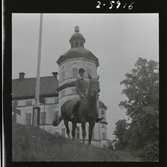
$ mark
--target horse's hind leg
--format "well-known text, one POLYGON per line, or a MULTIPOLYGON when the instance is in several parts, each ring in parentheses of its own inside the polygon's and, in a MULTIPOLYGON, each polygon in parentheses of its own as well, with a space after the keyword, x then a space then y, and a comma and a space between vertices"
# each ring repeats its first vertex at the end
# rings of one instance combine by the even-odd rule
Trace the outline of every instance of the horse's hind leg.
POLYGON ((85 144, 86 131, 85 128, 86 122, 85 118, 83 118, 81 119, 82 131, 83 143, 85 144))
POLYGON ((72 137, 74 141, 75 139, 76 136, 75 135, 76 126, 76 122, 72 122, 72 137))
POLYGON ((95 121, 91 122, 89 122, 89 145, 91 145, 92 136, 92 132, 95 124, 95 121))
POLYGON ((68 120, 64 119, 64 123, 66 127, 66 132, 68 136, 69 139, 70 137, 70 130, 68 124, 68 120))

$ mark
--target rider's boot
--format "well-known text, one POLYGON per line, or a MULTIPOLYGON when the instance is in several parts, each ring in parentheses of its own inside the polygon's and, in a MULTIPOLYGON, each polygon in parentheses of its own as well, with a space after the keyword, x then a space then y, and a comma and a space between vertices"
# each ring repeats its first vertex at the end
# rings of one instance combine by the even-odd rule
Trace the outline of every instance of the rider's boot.
POLYGON ((73 108, 73 112, 71 116, 71 120, 76 120, 76 115, 77 107, 76 103, 73 108))

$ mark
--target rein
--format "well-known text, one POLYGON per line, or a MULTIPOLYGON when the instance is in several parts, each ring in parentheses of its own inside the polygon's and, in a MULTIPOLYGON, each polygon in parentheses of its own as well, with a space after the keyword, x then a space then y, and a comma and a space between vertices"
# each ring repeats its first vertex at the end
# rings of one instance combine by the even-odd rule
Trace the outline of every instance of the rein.
MULTIPOLYGON (((91 97, 92 88, 91 90, 90 86, 90 82, 89 81, 87 92, 87 96, 91 97)), ((99 97, 98 96, 98 95, 97 93, 96 97, 94 95, 94 99, 95 98, 99 97)))
POLYGON ((98 94, 91 96, 92 89, 91 88, 91 80, 88 85, 88 90, 87 88, 88 92, 87 90, 87 95, 86 95, 88 99, 89 97, 89 105, 91 108, 91 112, 95 114, 96 108, 97 98, 98 94))

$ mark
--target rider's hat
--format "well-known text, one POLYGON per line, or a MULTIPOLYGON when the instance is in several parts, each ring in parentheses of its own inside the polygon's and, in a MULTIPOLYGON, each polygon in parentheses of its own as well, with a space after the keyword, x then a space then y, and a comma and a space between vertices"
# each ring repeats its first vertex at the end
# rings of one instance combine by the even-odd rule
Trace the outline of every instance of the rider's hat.
POLYGON ((84 72, 86 71, 82 68, 79 69, 79 74, 80 72, 84 72))

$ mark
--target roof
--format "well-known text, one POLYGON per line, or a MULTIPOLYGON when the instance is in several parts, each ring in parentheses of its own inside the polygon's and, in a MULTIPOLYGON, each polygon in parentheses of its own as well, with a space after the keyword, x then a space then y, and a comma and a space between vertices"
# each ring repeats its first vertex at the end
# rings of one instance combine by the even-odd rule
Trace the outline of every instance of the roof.
POLYGON ((81 33, 77 32, 76 32, 70 37, 72 38, 77 36, 78 37, 79 36, 83 38, 83 35, 81 33))
POLYGON ((100 106, 105 108, 107 111, 107 108, 103 102, 99 100, 98 101, 98 102, 100 106))
MULTIPOLYGON (((12 79, 12 98, 18 98, 31 97, 35 97, 36 79, 37 78, 26 78, 22 79, 12 79)), ((56 89, 58 88, 58 80, 54 77, 56 76, 49 76, 45 77, 40 77, 40 95, 46 96, 47 95, 53 95, 57 93, 56 89)))
POLYGON ((76 51, 77 52, 84 54, 91 53, 90 51, 82 47, 74 47, 76 48, 72 48, 62 55, 64 55, 65 56, 72 52, 76 51))
POLYGON ((79 57, 87 58, 87 59, 95 61, 97 67, 99 66, 99 62, 98 58, 89 51, 85 49, 86 50, 79 48, 73 48, 71 49, 63 55, 61 55, 57 61, 57 63, 58 65, 65 61, 65 60, 73 58, 81 58, 79 57))

